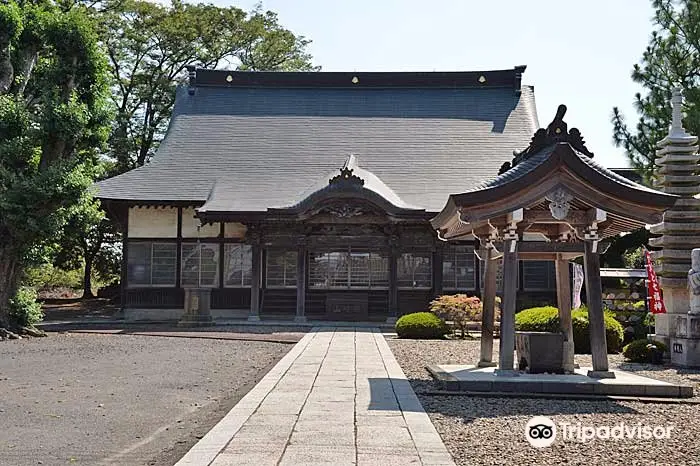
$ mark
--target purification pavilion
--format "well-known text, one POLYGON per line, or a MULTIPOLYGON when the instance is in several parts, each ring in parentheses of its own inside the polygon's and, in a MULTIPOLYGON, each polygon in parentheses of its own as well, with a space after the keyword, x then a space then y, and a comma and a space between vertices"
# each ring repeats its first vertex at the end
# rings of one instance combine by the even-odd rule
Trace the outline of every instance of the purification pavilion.
POLYGON ((556 267, 557 298, 564 341, 564 370, 573 372, 574 356, 569 277, 569 260, 583 256, 590 325, 590 334, 593 369, 589 375, 595 377, 607 377, 612 375, 608 368, 600 273, 600 242, 609 237, 660 222, 663 212, 674 205, 678 197, 642 186, 610 171, 595 162, 578 129, 569 129, 563 118, 567 108, 561 104, 554 120, 545 128, 537 129, 527 149, 516 153, 512 161, 502 167, 500 176, 468 191, 451 195, 441 212, 431 221, 441 237, 451 242, 466 237, 479 239, 480 256, 485 260, 484 301, 480 366, 492 364, 493 322, 496 291, 496 258, 503 260, 503 294, 501 310, 499 369, 511 372, 514 368, 516 294, 518 260, 553 260, 556 267))

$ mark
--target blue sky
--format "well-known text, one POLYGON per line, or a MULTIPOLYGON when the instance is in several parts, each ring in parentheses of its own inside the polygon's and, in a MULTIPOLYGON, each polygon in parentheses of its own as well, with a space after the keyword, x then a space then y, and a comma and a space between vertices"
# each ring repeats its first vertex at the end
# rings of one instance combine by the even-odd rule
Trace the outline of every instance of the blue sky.
MULTIPOLYGON (((412 0, 264 0, 262 8, 276 11, 285 27, 312 40, 310 50, 316 63, 325 71, 446 71, 504 69, 523 64, 528 66, 522 82, 534 85, 540 124, 545 127, 553 117, 559 104, 564 103, 568 108, 566 119, 570 127, 578 127, 598 161, 609 167, 628 166, 624 152, 612 145, 610 117, 613 106, 619 106, 634 124, 637 118, 633 106, 634 94, 642 89, 629 78, 633 64, 639 61, 652 30, 651 20, 653 11, 648 0, 588 0, 584 1, 516 0, 435 0, 431 2, 412 0)), ((258 0, 218 1, 218 5, 235 5, 246 10, 252 9, 258 0)))

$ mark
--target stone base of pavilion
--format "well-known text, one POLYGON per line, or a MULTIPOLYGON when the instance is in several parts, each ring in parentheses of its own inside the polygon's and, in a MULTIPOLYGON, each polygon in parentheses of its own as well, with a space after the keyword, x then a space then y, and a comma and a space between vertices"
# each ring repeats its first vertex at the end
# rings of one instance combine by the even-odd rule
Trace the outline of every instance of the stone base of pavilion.
POLYGON ((606 396, 622 396, 664 398, 693 398, 693 387, 669 383, 623 371, 613 371, 615 378, 593 378, 588 376, 589 368, 576 368, 573 374, 532 374, 516 371, 509 374, 498 373, 496 367, 479 367, 472 365, 433 365, 426 367, 445 391, 502 393, 506 395, 526 394, 559 395, 588 395, 593 397, 606 396))

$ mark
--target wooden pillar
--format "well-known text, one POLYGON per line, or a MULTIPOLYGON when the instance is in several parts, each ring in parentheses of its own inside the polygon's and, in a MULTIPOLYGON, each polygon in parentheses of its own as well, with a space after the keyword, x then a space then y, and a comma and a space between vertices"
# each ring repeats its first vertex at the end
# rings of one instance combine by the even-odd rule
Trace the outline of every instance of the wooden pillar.
POLYGON ((390 241, 389 266, 389 311, 386 322, 392 324, 396 322, 398 315, 398 287, 397 283, 398 275, 398 269, 397 271, 399 254, 398 245, 398 239, 393 237, 390 241))
POLYGON ((573 373, 574 369, 574 347, 571 305, 571 293, 569 267, 569 261, 561 258, 559 253, 555 262, 556 276, 557 303, 558 305, 561 331, 564 337, 563 352, 563 368, 568 373, 573 373))
POLYGON ((128 276, 129 239, 128 236, 128 207, 127 210, 126 220, 124 224, 122 243, 121 279, 120 300, 120 308, 118 316, 124 318, 126 317, 127 300, 128 276))
POLYGON ((432 271, 433 277, 432 281, 434 298, 443 295, 443 279, 444 245, 441 241, 437 243, 433 252, 433 264, 432 271))
POLYGON ((483 306, 481 328, 481 350, 480 359, 478 363, 478 367, 491 367, 495 365, 493 362, 493 341, 494 335, 495 305, 497 282, 497 272, 498 264, 494 257, 494 250, 492 246, 487 245, 483 253, 484 265, 484 283, 482 301, 483 306))
POLYGON ((259 241, 254 241, 252 245, 252 267, 251 274, 252 272, 251 293, 251 305, 248 320, 251 321, 260 321, 260 293, 261 271, 261 263, 262 253, 259 241))
POLYGON ((596 248, 597 242, 590 240, 585 240, 585 249, 584 262, 587 303, 589 316, 589 326, 593 371, 589 371, 589 376, 599 378, 614 377, 613 373, 608 371, 608 365, 606 339, 602 299, 602 289, 600 273, 600 258, 596 248))
POLYGON ((295 322, 306 322, 305 309, 306 287, 306 272, 307 252, 305 243, 300 243, 298 247, 297 256, 297 277, 296 281, 297 285, 297 298, 295 322))
MULTIPOLYGON (((178 289, 182 288, 181 282, 182 268, 182 222, 183 218, 182 211, 183 210, 180 206, 177 210, 177 219, 176 242, 176 280, 175 287, 178 289)), ((201 254, 201 251, 198 252, 201 254)))
POLYGON ((503 269, 503 290, 502 311, 500 329, 500 338, 499 371, 506 374, 514 370, 515 330, 515 319, 517 288, 518 288, 517 277, 518 260, 517 251, 517 240, 513 239, 509 239, 504 242, 503 269))

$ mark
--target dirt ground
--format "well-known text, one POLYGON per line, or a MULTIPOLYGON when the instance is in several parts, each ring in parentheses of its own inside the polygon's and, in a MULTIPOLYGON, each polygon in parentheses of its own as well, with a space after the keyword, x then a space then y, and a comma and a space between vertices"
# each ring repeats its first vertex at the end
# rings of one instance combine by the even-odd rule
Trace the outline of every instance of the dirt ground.
POLYGON ((0 342, 0 465, 62 465, 69 464, 172 465, 232 407, 293 345, 281 343, 224 339, 176 337, 123 334, 52 333, 47 337, 0 342))
POLYGON ((118 318, 119 305, 111 303, 105 299, 95 299, 83 300, 78 297, 73 299, 44 299, 42 309, 45 315, 44 322, 63 321, 89 320, 93 321, 110 320, 118 318))

